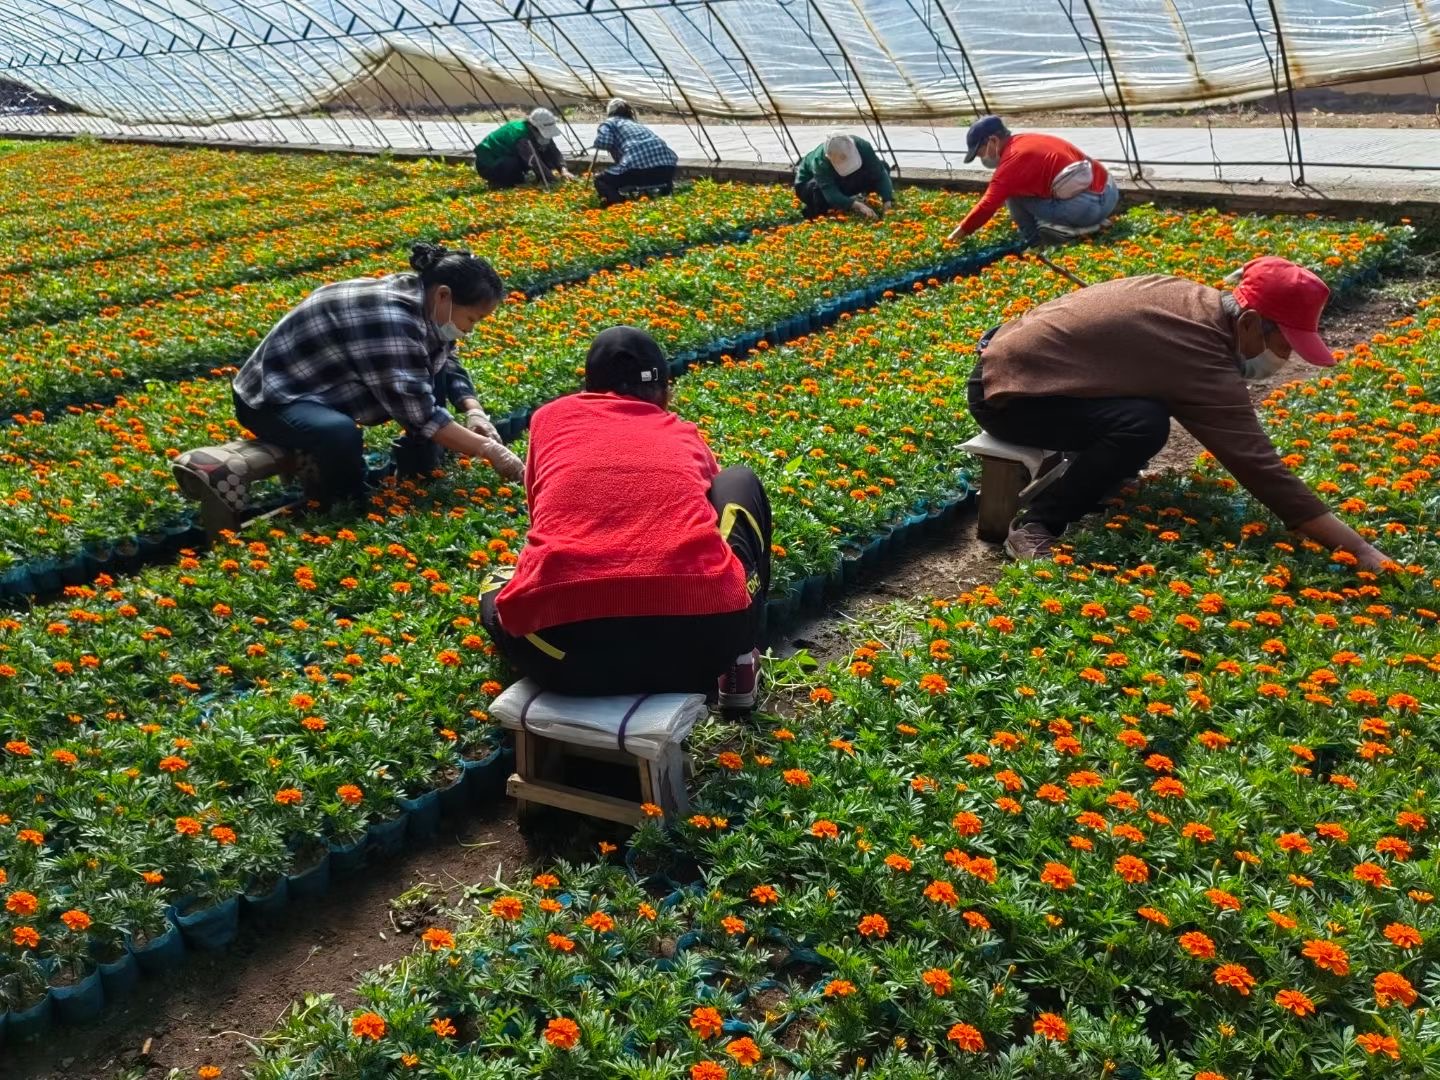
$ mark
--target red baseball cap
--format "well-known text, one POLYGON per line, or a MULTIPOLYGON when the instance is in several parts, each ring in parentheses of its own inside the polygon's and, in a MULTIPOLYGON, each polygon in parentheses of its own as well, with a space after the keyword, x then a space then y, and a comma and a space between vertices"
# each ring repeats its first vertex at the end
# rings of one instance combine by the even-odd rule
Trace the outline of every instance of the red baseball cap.
POLYGON ((1240 281, 1233 291, 1236 301, 1244 308, 1252 309, 1277 325, 1292 348, 1301 358, 1313 365, 1326 367, 1335 365, 1333 353, 1317 333, 1320 318, 1330 293, 1328 286, 1315 273, 1278 256, 1264 256, 1250 261, 1243 267, 1240 281))

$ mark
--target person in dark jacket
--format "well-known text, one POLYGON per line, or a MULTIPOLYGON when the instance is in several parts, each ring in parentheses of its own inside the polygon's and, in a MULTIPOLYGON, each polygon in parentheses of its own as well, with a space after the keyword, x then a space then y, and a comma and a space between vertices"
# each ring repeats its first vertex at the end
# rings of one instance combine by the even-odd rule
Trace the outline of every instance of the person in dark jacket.
POLYGON ((532 171, 537 181, 547 185, 559 179, 569 180, 574 178, 565 165, 564 159, 555 141, 559 131, 558 120, 547 108, 535 108, 525 118, 509 122, 489 133, 475 148, 475 166, 478 174, 494 188, 512 188, 523 182, 532 171))
POLYGON ((623 99, 615 98, 608 103, 606 120, 599 126, 594 142, 595 149, 609 153, 616 164, 594 176, 594 184, 602 205, 608 206, 621 201, 620 191, 625 188, 662 187, 667 195, 672 191, 678 156, 657 134, 635 120, 632 108, 623 99))
POLYGON ((1233 291, 1225 292, 1187 279, 1156 274, 1114 280, 1085 287, 1038 306, 986 335, 968 385, 968 408, 984 431, 1006 442, 1074 453, 1067 470, 1037 494, 1012 525, 1004 548, 1019 560, 1049 557, 1060 533, 1141 469, 1166 445, 1174 418, 1288 528, 1328 548, 1348 551, 1366 568, 1378 568, 1385 555, 1331 513, 1325 503, 1286 466, 1258 419, 1246 382, 1276 374, 1293 354, 1312 365, 1328 368, 1336 360, 1316 331, 1330 290, 1317 275, 1280 257, 1266 256, 1247 262, 1233 291))
POLYGON ((668 362, 655 341, 638 329, 619 325, 596 336, 586 359, 584 390, 541 407, 532 418, 525 483, 531 526, 511 579, 482 589, 481 620, 499 650, 517 670, 555 692, 585 695, 651 692, 711 692, 719 682, 719 702, 725 709, 746 710, 755 704, 759 623, 770 585, 771 521, 769 502, 757 476, 744 465, 721 469, 695 425, 669 411, 668 362))
POLYGON ((877 220, 893 206, 895 199, 891 177, 888 169, 865 139, 836 132, 802 159, 796 170, 794 190, 807 220, 813 219, 831 210, 843 210, 871 220, 877 220), (871 193, 879 194, 883 208, 877 212, 864 198, 871 193))

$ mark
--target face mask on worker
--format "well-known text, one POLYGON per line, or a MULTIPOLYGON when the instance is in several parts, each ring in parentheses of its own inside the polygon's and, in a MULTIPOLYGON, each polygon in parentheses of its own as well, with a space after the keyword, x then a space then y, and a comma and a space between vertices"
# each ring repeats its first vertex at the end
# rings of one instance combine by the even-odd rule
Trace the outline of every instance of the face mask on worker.
POLYGON ((1000 150, 997 142, 993 140, 988 140, 980 156, 980 160, 983 167, 990 170, 995 170, 998 166, 1000 158, 1000 150), (990 152, 993 147, 993 154, 990 152))
POLYGON ((463 337, 463 333, 453 321, 453 297, 447 293, 446 299, 448 306, 446 318, 443 322, 438 319, 439 302, 438 297, 435 304, 436 316, 433 320, 437 336, 443 342, 452 343, 457 341, 463 337))
POLYGON ((1237 357, 1243 378, 1247 381, 1254 381, 1266 378, 1278 372, 1286 362, 1286 358, 1280 356, 1267 346, 1262 352, 1253 357, 1245 357, 1237 352, 1237 357))

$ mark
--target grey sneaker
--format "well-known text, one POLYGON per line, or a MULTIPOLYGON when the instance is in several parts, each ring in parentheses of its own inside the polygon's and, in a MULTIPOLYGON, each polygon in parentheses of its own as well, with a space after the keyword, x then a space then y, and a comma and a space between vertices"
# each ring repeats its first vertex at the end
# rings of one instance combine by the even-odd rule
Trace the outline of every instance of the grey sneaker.
POLYGON ((1059 538, 1038 522, 1028 522, 1012 525, 1004 545, 1004 552, 1016 561, 1029 561, 1047 559, 1053 554, 1053 546, 1059 538))

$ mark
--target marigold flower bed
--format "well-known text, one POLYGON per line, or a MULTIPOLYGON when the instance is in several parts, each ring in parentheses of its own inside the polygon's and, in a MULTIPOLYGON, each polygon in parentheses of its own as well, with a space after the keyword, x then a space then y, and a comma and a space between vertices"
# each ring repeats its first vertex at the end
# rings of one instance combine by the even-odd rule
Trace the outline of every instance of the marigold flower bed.
MULTIPOLYGON (((489 1077, 649 1074, 707 1080, 755 1075, 880 1078, 1149 1076, 1173 1080, 1429 1075, 1440 1030, 1427 1005, 1435 990, 1435 797, 1426 781, 1438 761, 1434 526, 1416 516, 1431 492, 1394 486, 1359 511, 1399 562, 1381 573, 1357 572, 1341 558, 1270 535, 1253 506, 1203 465, 1194 477, 1149 483, 1052 564, 1008 568, 996 583, 932 605, 923 624, 878 632, 816 681, 794 717, 747 732, 704 732, 712 756, 696 814, 674 835, 649 825, 636 834, 625 873, 603 846, 595 866, 562 867, 490 892, 458 932, 434 930, 411 960, 366 978, 357 1010, 310 1001, 260 1049, 259 1080, 311 1071, 401 1077, 411 1068, 489 1077), (690 855, 707 866, 704 884, 677 890, 663 876, 690 855)), ((1362 351, 1327 380, 1286 387, 1310 408, 1276 417, 1281 432, 1310 442, 1312 476, 1347 483, 1366 435, 1388 469, 1434 468, 1434 365, 1440 354, 1440 303, 1362 351)))
POLYGON ((453 237, 493 261, 512 289, 538 291, 558 281, 576 279, 601 266, 651 257, 695 244, 727 242, 748 231, 772 225, 791 216, 793 199, 776 188, 753 189, 701 181, 669 200, 632 202, 611 210, 581 209, 582 196, 577 187, 547 197, 528 191, 497 202, 505 193, 486 195, 483 203, 468 199, 393 209, 380 228, 357 228, 351 238, 357 258, 341 259, 340 240, 324 240, 334 261, 322 266, 311 248, 297 248, 287 273, 272 265, 248 275, 258 279, 218 288, 174 291, 168 281, 159 298, 131 307, 116 305, 56 324, 27 326, 10 333, 10 352, 0 364, 0 408, 9 413, 86 404, 153 378, 189 377, 242 361, 271 325, 313 289, 332 280, 397 272, 407 268, 408 249, 396 241, 425 237, 453 237))

